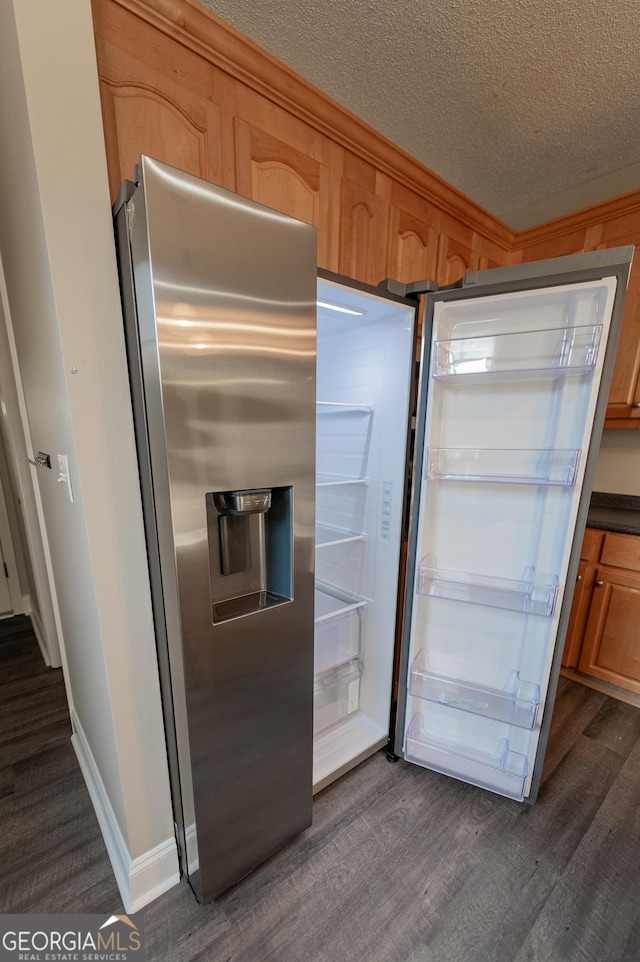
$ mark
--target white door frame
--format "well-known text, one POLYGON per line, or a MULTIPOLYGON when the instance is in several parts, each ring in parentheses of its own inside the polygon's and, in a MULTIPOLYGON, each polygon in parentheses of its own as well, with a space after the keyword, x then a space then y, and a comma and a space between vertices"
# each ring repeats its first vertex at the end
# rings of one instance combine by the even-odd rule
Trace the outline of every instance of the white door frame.
MULTIPOLYGON (((22 596, 18 570, 6 503, 6 499, 1 476, 0 478, 0 545, 7 571, 8 586, 12 609, 11 614, 29 614, 28 600, 22 596)), ((4 460, 4 451, 0 449, 0 459, 4 460)), ((0 577, 4 577, 4 572, 0 571, 0 577)))
POLYGON ((28 607, 33 629, 46 664, 52 667, 60 667, 62 663, 62 632, 47 536, 39 490, 32 475, 33 470, 28 462, 33 455, 27 411, 17 357, 9 307, 3 266, 0 260, 0 344, 4 349, 0 351, 0 416, 3 422, 4 453, 15 473, 26 535, 24 550, 28 553, 37 597, 29 599, 28 607))

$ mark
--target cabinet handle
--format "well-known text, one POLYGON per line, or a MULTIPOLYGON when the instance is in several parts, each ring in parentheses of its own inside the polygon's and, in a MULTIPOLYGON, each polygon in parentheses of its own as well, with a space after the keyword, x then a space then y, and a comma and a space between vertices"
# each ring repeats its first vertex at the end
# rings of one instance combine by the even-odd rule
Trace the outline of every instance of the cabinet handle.
POLYGON ((580 582, 582 580, 582 576, 581 575, 577 575, 576 580, 576 582, 580 582))
POLYGON ((600 587, 604 585, 604 582, 602 581, 595 581, 595 586, 596 586, 600 587))

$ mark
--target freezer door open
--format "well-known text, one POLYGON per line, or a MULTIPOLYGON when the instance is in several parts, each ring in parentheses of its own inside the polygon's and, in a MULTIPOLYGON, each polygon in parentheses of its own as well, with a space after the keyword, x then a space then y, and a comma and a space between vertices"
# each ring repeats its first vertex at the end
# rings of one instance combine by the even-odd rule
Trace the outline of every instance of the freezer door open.
POLYGON ((467 275, 460 288, 427 296, 412 505, 401 671, 406 683, 399 700, 395 747, 406 760, 518 800, 534 801, 539 781, 603 420, 632 250, 624 248, 467 275))

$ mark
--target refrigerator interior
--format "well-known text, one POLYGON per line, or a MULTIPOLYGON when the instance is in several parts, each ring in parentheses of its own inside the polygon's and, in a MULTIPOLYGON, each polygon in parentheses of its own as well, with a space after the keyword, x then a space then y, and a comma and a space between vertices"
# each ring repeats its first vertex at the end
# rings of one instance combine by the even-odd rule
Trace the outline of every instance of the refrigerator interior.
POLYGON ((429 367, 423 374, 420 409, 426 407, 416 539, 416 571, 411 620, 404 745, 405 759, 519 800, 529 794, 582 484, 616 283, 613 279, 487 297, 435 300, 429 367))
POLYGON ((316 792, 388 742, 407 453, 409 407, 412 378, 415 308, 405 303, 320 278, 318 285, 317 332, 317 453, 314 723, 314 788, 316 792))

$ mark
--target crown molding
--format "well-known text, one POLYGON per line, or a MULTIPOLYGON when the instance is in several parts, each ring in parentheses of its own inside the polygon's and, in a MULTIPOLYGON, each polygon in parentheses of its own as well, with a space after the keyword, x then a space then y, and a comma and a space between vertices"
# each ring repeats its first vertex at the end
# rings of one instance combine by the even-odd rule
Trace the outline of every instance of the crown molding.
POLYGON ((625 216, 640 214, 640 190, 636 190, 590 206, 522 231, 515 235, 515 247, 524 247, 551 240, 567 234, 625 216))
MULTIPOLYGON (((425 199, 506 250, 514 247, 516 235, 512 229, 478 205, 301 77, 195 0, 112 0, 117 4, 174 39, 213 65, 257 92, 425 199)), ((99 0, 94 0, 94 17, 99 18, 99 0)))

